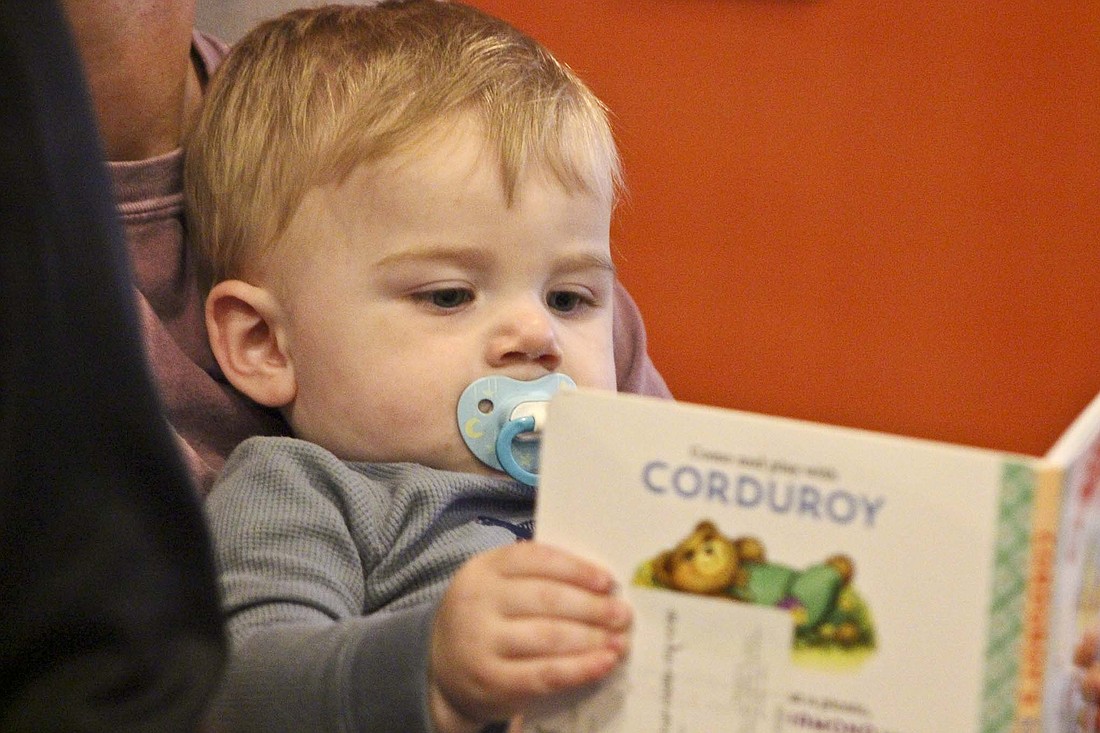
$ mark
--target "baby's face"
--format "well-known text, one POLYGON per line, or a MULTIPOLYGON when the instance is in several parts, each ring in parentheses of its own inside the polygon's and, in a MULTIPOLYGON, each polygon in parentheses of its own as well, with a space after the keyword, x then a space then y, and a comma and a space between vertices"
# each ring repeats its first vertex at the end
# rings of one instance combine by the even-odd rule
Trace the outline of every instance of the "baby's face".
POLYGON ((344 183, 312 190, 296 214, 288 233, 301 255, 291 255, 280 292, 285 315, 287 346, 297 384, 296 398, 286 411, 296 435, 324 446, 346 460, 411 461, 447 470, 490 473, 465 447, 458 428, 455 409, 463 388, 479 377, 496 374, 529 381, 553 372, 565 372, 581 386, 615 389, 612 332, 613 273, 609 250, 610 205, 588 195, 567 193, 555 180, 536 171, 521 180, 515 201, 508 207, 500 181, 499 166, 474 125, 460 126, 416 149, 418 154, 398 156, 356 169, 344 183))

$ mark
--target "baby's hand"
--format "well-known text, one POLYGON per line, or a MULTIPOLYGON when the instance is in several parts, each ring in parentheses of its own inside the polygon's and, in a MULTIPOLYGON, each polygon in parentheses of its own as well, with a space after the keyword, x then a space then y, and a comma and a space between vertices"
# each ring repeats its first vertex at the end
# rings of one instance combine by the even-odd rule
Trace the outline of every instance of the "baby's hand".
POLYGON ((627 654, 631 612, 627 603, 613 595, 614 581, 608 572, 571 554, 537 542, 522 542, 475 556, 459 569, 445 594, 434 621, 429 666, 429 692, 433 718, 440 732, 477 730, 486 722, 505 719, 524 711, 533 700, 604 678, 627 654))
MULTIPOLYGON (((1091 704, 1095 704, 1100 698, 1100 661, 1097 657, 1097 652, 1100 645, 1100 629, 1092 629, 1084 634, 1075 648, 1074 655, 1074 663, 1083 671, 1080 680, 1082 697, 1091 704)), ((1100 731, 1100 719, 1094 723, 1094 729, 1100 731)))

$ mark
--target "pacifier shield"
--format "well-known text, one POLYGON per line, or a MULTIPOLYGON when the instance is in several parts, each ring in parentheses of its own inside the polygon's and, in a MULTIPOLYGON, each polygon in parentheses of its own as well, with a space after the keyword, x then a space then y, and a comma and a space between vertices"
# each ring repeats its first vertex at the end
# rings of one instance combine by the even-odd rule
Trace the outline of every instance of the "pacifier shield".
POLYGON ((458 427, 467 446, 478 459, 492 468, 506 472, 514 478, 529 485, 534 485, 537 478, 539 441, 546 404, 552 395, 562 388, 576 388, 575 382, 566 375, 553 373, 532 381, 523 381, 501 376, 488 376, 475 380, 461 394, 457 409, 458 427))

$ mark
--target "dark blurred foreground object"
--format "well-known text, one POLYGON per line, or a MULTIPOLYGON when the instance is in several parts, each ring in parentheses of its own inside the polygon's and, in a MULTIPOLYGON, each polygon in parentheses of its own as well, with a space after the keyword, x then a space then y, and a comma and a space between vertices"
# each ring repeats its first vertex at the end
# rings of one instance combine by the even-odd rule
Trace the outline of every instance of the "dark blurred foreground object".
POLYGON ((79 62, 56 0, 0 0, 0 731, 189 731, 197 729, 223 666, 225 650, 210 551, 198 500, 165 422, 145 358, 134 304, 128 263, 79 62))

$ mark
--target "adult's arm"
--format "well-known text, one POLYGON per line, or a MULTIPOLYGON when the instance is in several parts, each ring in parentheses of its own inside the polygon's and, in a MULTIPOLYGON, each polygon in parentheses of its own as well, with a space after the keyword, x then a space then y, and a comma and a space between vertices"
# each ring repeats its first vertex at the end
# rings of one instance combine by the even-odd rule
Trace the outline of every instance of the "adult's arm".
POLYGON ((223 666, 224 646, 211 558, 199 505, 164 418, 147 369, 131 293, 131 278, 81 70, 60 10, 54 1, 0 0, 0 183, 0 429, 0 681, 0 729, 7 731, 195 731, 223 666))

